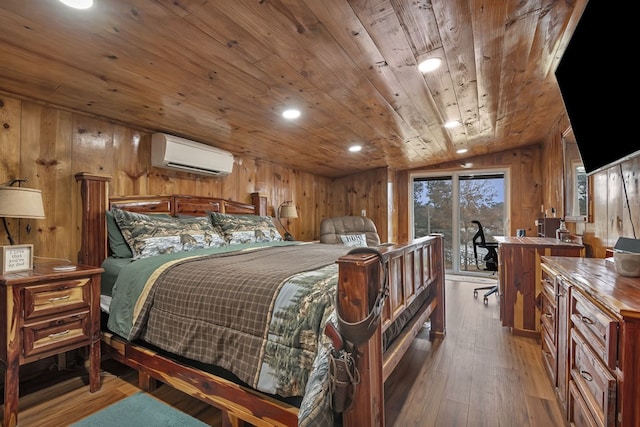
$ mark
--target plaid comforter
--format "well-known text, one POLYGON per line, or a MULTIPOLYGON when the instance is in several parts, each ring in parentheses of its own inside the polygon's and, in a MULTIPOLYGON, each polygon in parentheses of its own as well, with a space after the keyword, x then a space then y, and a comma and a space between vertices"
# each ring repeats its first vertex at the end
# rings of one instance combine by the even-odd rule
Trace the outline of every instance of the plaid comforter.
MULTIPOLYGON (((324 324, 332 317, 338 270, 335 261, 351 249, 340 245, 287 245, 190 257, 169 260, 147 275, 144 282, 138 277, 136 291, 122 291, 127 285, 117 280, 110 309, 109 328, 130 340, 141 339, 162 349, 197 361, 223 367, 256 390, 285 397, 304 396, 300 410, 301 426, 309 415, 317 416, 321 405, 326 407, 326 356, 329 350, 323 332, 324 324), (124 303, 120 293, 135 297, 135 303, 124 303)), ((317 419, 313 424, 322 425, 317 419)))

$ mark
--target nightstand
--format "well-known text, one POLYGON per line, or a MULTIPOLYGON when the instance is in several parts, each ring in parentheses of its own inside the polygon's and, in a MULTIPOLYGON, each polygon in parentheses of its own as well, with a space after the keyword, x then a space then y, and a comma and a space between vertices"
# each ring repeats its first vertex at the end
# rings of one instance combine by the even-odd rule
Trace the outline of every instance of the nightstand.
POLYGON ((94 392, 100 389, 100 283, 102 268, 78 265, 74 271, 56 271, 50 266, 38 266, 30 271, 0 275, 0 341, 5 344, 0 346, 0 359, 5 365, 4 400, 4 427, 11 427, 17 424, 19 389, 19 367, 25 364, 82 347, 89 346, 89 373, 90 391, 94 392))

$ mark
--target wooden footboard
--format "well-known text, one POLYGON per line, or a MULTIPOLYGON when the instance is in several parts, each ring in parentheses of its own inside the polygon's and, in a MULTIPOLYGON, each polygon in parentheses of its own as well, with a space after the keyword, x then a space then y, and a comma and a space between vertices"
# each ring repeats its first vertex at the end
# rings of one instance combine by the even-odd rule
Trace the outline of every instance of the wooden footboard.
MULTIPOLYGON (((384 382, 398 364, 414 338, 427 321, 431 338, 445 337, 445 311, 443 241, 442 236, 434 235, 403 244, 383 247, 381 251, 385 263, 390 292, 384 308, 381 324, 368 342, 358 348, 357 366, 361 377, 354 404, 343 416, 343 426, 384 426, 384 382), (391 345, 383 352, 382 337, 384 332, 416 300, 424 302, 391 345)), ((103 332, 104 352, 116 360, 140 371, 139 384, 144 389, 152 388, 157 379, 223 410, 223 426, 240 426, 246 423, 258 426, 297 426, 297 408, 214 375, 178 362, 142 346, 127 341, 108 332, 103 332)), ((381 271, 376 254, 352 254, 339 258, 338 302, 345 320, 355 322, 367 316, 369 304, 375 297, 376 286, 366 285, 380 283, 381 271)), ((82 245, 78 261, 84 264, 99 266, 107 254, 106 222, 104 213, 108 208, 108 177, 83 173, 75 176, 80 183, 82 199, 82 245)), ((266 204, 264 199, 257 198, 252 202, 263 209, 266 204)), ((223 199, 212 199, 225 204, 223 199)))
MULTIPOLYGON (((353 407, 344 414, 343 421, 344 426, 384 426, 384 383, 410 346, 412 340, 424 325, 430 319, 430 338, 445 337, 445 310, 443 244, 442 236, 430 236, 402 245, 387 246, 380 249, 386 264, 388 277, 389 295, 384 307, 381 324, 369 341, 358 349, 362 355, 356 360, 361 379, 353 407), (428 297, 389 348, 383 354, 382 335, 413 301, 421 297, 424 292, 428 292, 428 297)), ((355 254, 342 257, 338 261, 339 267, 338 302, 342 315, 347 322, 353 323, 366 318, 370 304, 375 298, 376 286, 368 287, 362 284, 373 283, 380 283, 380 272, 377 255, 355 254)))

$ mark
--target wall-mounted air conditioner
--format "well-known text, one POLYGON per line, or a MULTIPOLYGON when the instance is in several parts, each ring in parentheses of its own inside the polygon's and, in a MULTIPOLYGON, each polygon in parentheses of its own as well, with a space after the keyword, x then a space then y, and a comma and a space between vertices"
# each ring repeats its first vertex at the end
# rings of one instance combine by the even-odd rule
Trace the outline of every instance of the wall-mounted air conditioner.
POLYGON ((154 133, 152 136, 152 143, 151 158, 152 166, 161 168, 206 175, 223 176, 230 174, 232 171, 234 159, 232 154, 223 150, 183 138, 163 133, 154 133))

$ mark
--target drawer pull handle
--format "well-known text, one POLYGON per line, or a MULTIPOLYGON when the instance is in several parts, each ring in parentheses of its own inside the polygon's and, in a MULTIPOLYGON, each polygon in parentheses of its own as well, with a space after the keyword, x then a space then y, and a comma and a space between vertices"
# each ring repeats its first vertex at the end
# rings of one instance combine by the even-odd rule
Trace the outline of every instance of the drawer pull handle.
POLYGON ((594 324, 593 320, 586 316, 581 316, 581 320, 586 324, 592 325, 594 324))
POLYGON ((70 297, 70 295, 67 295, 58 297, 50 298, 49 297, 49 302, 53 303, 65 300, 68 300, 70 297))
POLYGON ((583 370, 584 371, 580 371, 580 373, 581 377, 585 379, 585 380, 590 382, 594 380, 593 379, 592 375, 588 372, 583 370))
POLYGON ((67 330, 56 333, 51 333, 53 334, 48 335, 48 338, 53 339, 55 339, 63 336, 70 333, 70 331, 68 328, 67 330))

